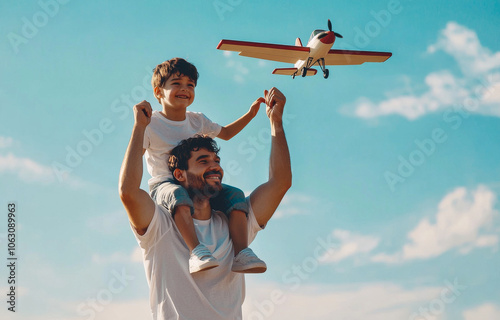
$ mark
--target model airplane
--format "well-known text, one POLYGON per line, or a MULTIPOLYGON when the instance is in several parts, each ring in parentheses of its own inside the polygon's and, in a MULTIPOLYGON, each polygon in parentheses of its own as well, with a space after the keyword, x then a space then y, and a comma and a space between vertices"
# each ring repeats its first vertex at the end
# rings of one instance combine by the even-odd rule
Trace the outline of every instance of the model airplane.
POLYGON ((308 76, 315 75, 317 70, 310 68, 317 63, 322 70, 325 80, 329 75, 329 70, 324 66, 329 65, 357 65, 367 62, 383 62, 393 55, 389 52, 381 52, 342 50, 330 49, 334 43, 336 38, 343 38, 340 34, 332 31, 332 25, 330 20, 328 20, 328 27, 329 31, 317 29, 313 31, 306 46, 302 45, 300 38, 296 39, 295 46, 252 42, 229 40, 221 40, 216 49, 239 52, 239 55, 261 59, 295 64, 293 68, 276 68, 272 74, 291 75, 294 79, 296 75, 308 76))

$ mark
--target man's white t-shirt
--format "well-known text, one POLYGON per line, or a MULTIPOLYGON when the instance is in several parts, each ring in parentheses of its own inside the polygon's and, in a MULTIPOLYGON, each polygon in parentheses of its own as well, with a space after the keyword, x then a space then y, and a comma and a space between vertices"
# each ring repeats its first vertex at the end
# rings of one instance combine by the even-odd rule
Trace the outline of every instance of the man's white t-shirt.
MULTIPOLYGON (((150 290, 150 305, 154 320, 195 320, 206 319, 215 320, 242 319, 242 307, 245 295, 244 274, 231 272, 231 268, 234 255, 232 242, 229 235, 228 222, 226 217, 222 212, 212 211, 211 220, 194 220, 195 227, 198 238, 213 254, 221 265, 212 269, 191 274, 189 270, 188 263, 190 252, 177 228, 169 211, 160 206, 156 205, 155 213, 146 233, 141 236, 131 227, 142 251, 147 280, 150 290)), ((248 226, 249 244, 253 241, 258 231, 263 230, 257 222, 248 198, 246 199, 249 205, 248 226)))
POLYGON ((146 151, 145 156, 147 169, 152 178, 147 181, 150 186, 172 177, 172 175, 168 168, 168 160, 169 152, 182 140, 192 137, 197 134, 206 135, 214 139, 220 133, 221 127, 219 124, 213 122, 202 113, 186 111, 186 119, 182 121, 173 121, 166 118, 158 111, 154 110, 152 115, 150 124, 146 128, 144 138, 143 147, 146 151))

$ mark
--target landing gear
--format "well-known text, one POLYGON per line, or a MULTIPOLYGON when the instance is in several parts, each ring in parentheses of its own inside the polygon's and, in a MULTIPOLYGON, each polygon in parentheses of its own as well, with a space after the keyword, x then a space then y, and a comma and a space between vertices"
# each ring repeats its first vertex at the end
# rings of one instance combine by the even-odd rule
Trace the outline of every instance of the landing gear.
POLYGON ((323 75, 325 79, 327 79, 329 75, 329 71, 330 70, 326 69, 323 71, 323 75))
POLYGON ((302 77, 305 77, 307 74, 307 69, 305 66, 302 70, 302 74, 301 72, 302 77))
POLYGON ((309 57, 307 61, 304 65, 302 69, 301 74, 302 77, 306 77, 307 76, 307 72, 312 65, 314 64, 312 58, 313 57, 309 57))
POLYGON ((324 78, 327 79, 329 75, 329 70, 325 68, 325 63, 324 58, 322 58, 317 61, 319 66, 320 66, 321 70, 322 68, 324 78))

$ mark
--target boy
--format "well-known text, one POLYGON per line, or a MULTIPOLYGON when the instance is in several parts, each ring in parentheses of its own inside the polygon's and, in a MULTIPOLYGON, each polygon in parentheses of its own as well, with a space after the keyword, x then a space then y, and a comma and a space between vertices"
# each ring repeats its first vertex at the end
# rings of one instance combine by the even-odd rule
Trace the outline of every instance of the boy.
MULTIPOLYGON (((198 241, 192 217, 193 209, 193 203, 186 190, 176 182, 168 168, 168 159, 169 153, 180 141, 198 134, 229 140, 238 133, 255 117, 264 98, 258 98, 251 106, 249 111, 239 119, 228 125, 223 127, 211 121, 201 113, 186 111, 187 107, 192 104, 195 96, 195 87, 199 76, 196 67, 182 58, 174 58, 158 65, 153 71, 152 84, 155 96, 163 108, 161 112, 153 111, 148 102, 144 101, 139 104, 147 104, 146 115, 151 118, 151 122, 146 128, 143 147, 148 171, 152 177, 148 182, 152 199, 171 212, 177 227, 191 253, 189 261, 189 269, 191 273, 210 269, 220 265, 207 247, 198 241)), ((234 250, 232 272, 257 273, 266 272, 266 264, 256 256, 248 246, 247 225, 248 206, 242 191, 233 187, 225 185, 213 202, 213 207, 225 213, 229 218, 229 228, 234 250)), ((207 179, 220 179, 216 173, 203 177, 207 179)))

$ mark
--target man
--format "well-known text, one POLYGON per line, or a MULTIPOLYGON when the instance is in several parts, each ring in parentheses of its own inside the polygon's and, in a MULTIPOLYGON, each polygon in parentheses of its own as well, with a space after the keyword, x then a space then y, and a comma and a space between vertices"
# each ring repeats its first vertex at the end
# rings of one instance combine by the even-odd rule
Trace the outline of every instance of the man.
MULTIPOLYGON (((132 229, 142 250, 148 283, 150 288, 150 303, 154 319, 241 319, 241 308, 244 298, 244 275, 231 272, 233 250, 228 228, 227 219, 222 213, 212 211, 209 200, 220 188, 223 172, 220 166, 216 145, 202 141, 199 146, 196 141, 193 147, 188 146, 188 156, 185 165, 180 165, 182 152, 170 157, 169 167, 173 170, 173 174, 182 186, 189 190, 194 204, 193 218, 198 238, 213 254, 219 262, 218 267, 190 275, 188 267, 189 249, 183 240, 174 222, 170 212, 155 204, 146 191, 140 189, 143 169, 142 162, 142 150, 145 128, 149 123, 152 111, 148 105, 140 103, 134 107, 135 122, 130 142, 121 168, 119 189, 120 196, 128 214, 132 229), (214 192, 205 192, 208 188, 214 192)), ((286 98, 278 89, 273 88, 269 91, 265 91, 266 112, 270 120, 272 139, 269 180, 255 189, 247 199, 249 204, 248 225, 249 243, 253 240, 257 232, 263 228, 272 216, 287 191, 291 186, 291 172, 289 152, 283 129, 282 118, 286 98)))

